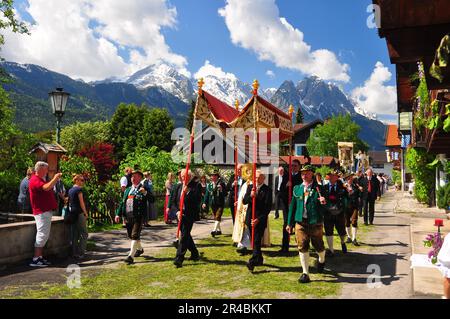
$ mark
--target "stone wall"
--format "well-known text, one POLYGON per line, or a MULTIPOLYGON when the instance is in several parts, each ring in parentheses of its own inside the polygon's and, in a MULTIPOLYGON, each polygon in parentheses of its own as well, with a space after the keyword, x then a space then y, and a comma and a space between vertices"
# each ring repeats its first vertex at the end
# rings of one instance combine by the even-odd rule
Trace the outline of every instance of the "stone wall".
MULTIPOLYGON (((35 221, 20 222, 0 225, 0 265, 10 265, 26 263, 33 257, 36 232, 36 228, 35 221)), ((45 247, 44 252, 44 256, 56 256, 59 258, 67 257, 70 250, 70 228, 64 224, 63 218, 53 216, 50 237, 45 247)), ((19 214, 18 217, 24 217, 19 214)), ((31 215, 25 215, 29 218, 31 215)))

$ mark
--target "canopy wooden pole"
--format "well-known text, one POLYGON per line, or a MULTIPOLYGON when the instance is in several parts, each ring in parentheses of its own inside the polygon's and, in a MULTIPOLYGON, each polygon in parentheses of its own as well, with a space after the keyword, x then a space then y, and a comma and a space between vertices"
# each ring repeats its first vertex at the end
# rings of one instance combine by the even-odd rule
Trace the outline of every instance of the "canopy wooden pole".
MULTIPOLYGON (((189 180, 187 180, 190 167, 192 154, 193 150, 194 137, 195 133, 195 122, 197 114, 197 109, 198 101, 202 95, 202 89, 204 81, 202 77, 198 82, 198 94, 197 103, 194 110, 192 128, 191 130, 190 143, 186 165, 186 170, 185 177, 182 176, 183 180, 183 188, 189 184, 189 180)), ((181 195, 179 208, 180 210, 180 215, 177 229, 177 233, 176 237, 179 239, 180 230, 183 216, 183 211, 185 196, 185 192, 182 191, 181 195)))
MULTIPOLYGON (((292 199, 293 192, 292 177, 292 139, 293 141, 292 135, 289 140, 289 189, 288 208, 286 209, 289 209, 292 199)), ((289 113, 291 121, 292 124, 294 109, 293 105, 290 105, 289 109, 289 113)), ((292 234, 288 234, 288 242, 290 243, 291 236, 290 235, 292 234)))
MULTIPOLYGON (((237 212, 238 191, 238 149, 236 145, 234 150, 235 166, 235 176, 234 183, 235 181, 234 188, 234 204, 233 202, 234 208, 234 222, 236 222, 237 212)), ((235 141, 236 144, 236 137, 234 137, 235 141)))
POLYGON ((256 79, 253 83, 253 94, 255 97, 253 108, 254 131, 253 142, 253 174, 252 178, 253 182, 253 191, 255 195, 252 199, 252 249, 254 249, 255 231, 255 226, 253 222, 256 216, 256 193, 257 189, 256 184, 256 177, 257 155, 257 151, 258 147, 257 146, 258 142, 257 133, 257 106, 256 97, 258 94, 259 83, 256 79))
MULTIPOLYGON (((289 199, 288 203, 290 206, 290 204, 292 200, 293 187, 292 182, 292 137, 291 135, 289 142, 289 186, 289 199)), ((291 120, 291 124, 293 117, 294 109, 293 105, 290 105, 289 109, 289 113, 291 120)))
MULTIPOLYGON (((234 131, 234 152, 235 172, 235 178, 234 183, 235 181, 234 190, 234 204, 233 202, 234 208, 234 222, 236 223, 237 214, 238 198, 238 147, 237 142, 235 128, 234 131)), ((235 106, 238 111, 239 111, 239 102, 240 101, 236 100, 235 106)))

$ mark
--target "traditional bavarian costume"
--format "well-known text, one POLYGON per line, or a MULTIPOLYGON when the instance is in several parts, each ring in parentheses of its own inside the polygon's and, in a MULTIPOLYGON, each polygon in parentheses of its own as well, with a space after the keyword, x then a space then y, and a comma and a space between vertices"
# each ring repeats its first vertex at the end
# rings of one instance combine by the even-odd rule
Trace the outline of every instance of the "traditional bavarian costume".
POLYGON ((227 189, 225 184, 220 177, 218 172, 215 172, 211 175, 216 175, 218 178, 216 182, 212 182, 208 184, 205 195, 203 199, 202 204, 206 204, 206 206, 210 206, 212 210, 215 221, 214 227, 211 235, 214 237, 222 234, 220 225, 225 204, 225 200, 227 193, 227 189))
MULTIPOLYGON (((329 249, 327 252, 327 256, 333 256, 334 253, 333 242, 334 227, 336 229, 341 240, 342 253, 347 253, 347 248, 345 243, 347 235, 345 227, 345 211, 347 206, 348 194, 341 181, 337 180, 334 184, 329 183, 329 184, 323 187, 323 193, 322 193, 326 200, 324 215, 324 224, 325 234, 329 249)), ((338 174, 335 170, 331 175, 336 175, 338 174)))
MULTIPOLYGON (((135 263, 133 257, 139 257, 144 252, 140 240, 143 223, 144 218, 147 212, 148 195, 149 194, 141 182, 137 185, 133 185, 125 190, 123 198, 117 214, 116 215, 125 219, 128 238, 131 240, 131 246, 129 255, 124 261, 129 264, 135 263)), ((132 175, 139 174, 143 177, 142 172, 135 170, 132 175)))
MULTIPOLYGON (((320 193, 320 187, 314 179, 310 184, 303 183, 294 187, 293 192, 293 197, 289 209, 288 224, 295 229, 296 238, 300 257, 301 265, 303 269, 303 273, 299 280, 300 283, 306 283, 310 281, 309 276, 309 253, 310 241, 317 252, 319 256, 318 273, 323 272, 325 264, 325 248, 323 240, 323 208, 319 201, 320 193)), ((307 165, 301 170, 314 172, 314 167, 307 165)))
POLYGON ((348 199, 348 205, 345 211, 346 221, 347 243, 352 243, 356 246, 360 246, 356 239, 358 224, 359 201, 360 197, 360 191, 356 176, 355 178, 353 174, 349 174, 351 175, 347 175, 345 179, 349 181, 347 185, 348 199))

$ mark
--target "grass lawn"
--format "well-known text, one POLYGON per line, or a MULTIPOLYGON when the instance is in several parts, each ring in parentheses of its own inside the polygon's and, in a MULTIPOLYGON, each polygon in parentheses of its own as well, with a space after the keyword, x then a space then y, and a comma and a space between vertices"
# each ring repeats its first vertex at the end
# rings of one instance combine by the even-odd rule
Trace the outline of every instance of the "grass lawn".
MULTIPOLYGON (((167 248, 151 254, 146 252, 143 257, 136 258, 136 264, 132 266, 120 264, 113 268, 97 270, 82 270, 82 288, 69 289, 65 284, 50 285, 46 284, 34 288, 11 287, 0 292, 0 298, 144 298, 189 298, 272 298, 281 299, 296 298, 332 298, 340 293, 341 284, 332 282, 335 278, 331 273, 317 274, 315 268, 316 258, 311 258, 311 284, 302 285, 297 282, 300 275, 300 265, 297 250, 293 246, 289 257, 281 257, 276 252, 280 249, 282 220, 274 220, 271 213, 270 223, 272 247, 263 249, 265 266, 255 268, 255 273, 250 273, 245 265, 249 257, 238 255, 231 243, 231 234, 197 241, 198 249, 203 255, 200 261, 196 262, 186 260, 182 269, 176 269, 172 263, 175 253, 175 248, 167 248)), ((370 228, 361 227, 359 238, 363 240, 370 228)), ((337 236, 335 246, 341 248, 337 236)), ((352 247, 348 249, 355 251, 363 248, 352 247)), ((294 239, 290 242, 294 246, 294 239)))

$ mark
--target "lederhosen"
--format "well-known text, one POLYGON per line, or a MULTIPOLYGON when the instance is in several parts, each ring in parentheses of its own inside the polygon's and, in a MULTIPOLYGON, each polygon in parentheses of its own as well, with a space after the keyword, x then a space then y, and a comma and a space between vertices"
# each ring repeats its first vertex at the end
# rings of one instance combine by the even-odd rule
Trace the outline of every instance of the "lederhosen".
POLYGON ((123 206, 122 211, 122 215, 125 219, 127 232, 128 237, 132 240, 140 240, 141 232, 142 230, 143 220, 146 214, 147 206, 147 197, 138 191, 141 185, 136 188, 130 187, 125 191, 122 203, 123 206))
POLYGON ((210 204, 213 214, 215 221, 221 222, 222 217, 225 204, 226 185, 219 179, 216 184, 212 183, 208 184, 205 196, 206 200, 204 201, 207 205, 210 204))
POLYGON ((351 195, 349 192, 349 198, 348 205, 345 211, 346 219, 346 227, 350 227, 351 226, 357 228, 358 226, 359 201, 360 197, 360 193, 358 185, 354 182, 350 185, 352 190, 351 195))
POLYGON ((304 184, 299 185, 294 187, 292 201, 289 210, 288 224, 295 227, 295 234, 299 252, 305 253, 309 252, 310 242, 317 252, 323 252, 325 248, 323 240, 323 221, 322 208, 318 200, 319 196, 317 189, 318 187, 316 183, 312 183, 306 190, 309 198, 305 196, 304 184), (301 207, 303 211, 303 215, 297 215, 297 211, 301 207))
POLYGON ((341 183, 337 183, 333 186, 327 185, 323 187, 325 197, 327 202, 326 207, 337 204, 341 206, 342 210, 339 214, 335 215, 331 214, 327 209, 325 209, 324 216, 324 227, 326 236, 333 236, 335 227, 340 237, 346 235, 345 223, 346 192, 341 183))

